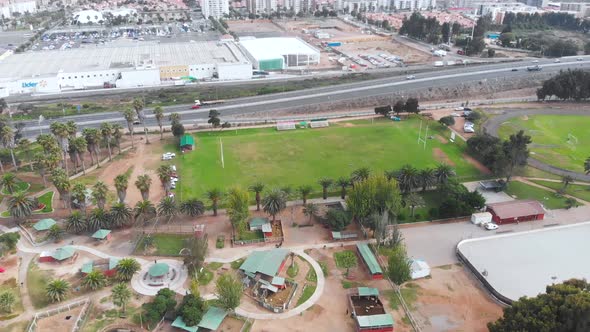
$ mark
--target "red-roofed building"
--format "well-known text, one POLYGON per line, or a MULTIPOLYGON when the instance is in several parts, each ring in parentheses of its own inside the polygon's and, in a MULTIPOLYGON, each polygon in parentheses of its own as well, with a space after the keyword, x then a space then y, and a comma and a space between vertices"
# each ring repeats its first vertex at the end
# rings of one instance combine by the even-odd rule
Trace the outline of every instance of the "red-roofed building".
POLYGON ((495 223, 499 224, 514 223, 526 221, 544 220, 545 210, 539 202, 534 200, 514 200, 516 201, 511 201, 489 204, 486 211, 492 213, 492 219, 495 223))

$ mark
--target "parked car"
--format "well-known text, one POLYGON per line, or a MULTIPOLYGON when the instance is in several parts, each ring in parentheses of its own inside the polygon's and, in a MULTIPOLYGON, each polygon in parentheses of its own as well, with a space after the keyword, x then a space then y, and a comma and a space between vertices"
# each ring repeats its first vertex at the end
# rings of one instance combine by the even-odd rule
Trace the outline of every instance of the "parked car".
POLYGON ((406 80, 411 80, 415 79, 415 76, 414 75, 410 75, 406 77, 406 80))
POLYGON ((575 60, 579 61, 583 61, 583 58, 579 57, 575 60))
POLYGON ((555 63, 559 63, 562 61, 558 58, 554 60, 555 63))
POLYGON ((500 227, 496 224, 491 222, 484 224, 484 228, 487 230, 495 230, 499 228, 500 227))
POLYGON ((464 109, 464 107, 457 107, 453 110, 458 111, 463 111, 464 109))
POLYGON ((471 122, 465 122, 464 127, 464 132, 467 133, 474 133, 474 124, 471 122))
POLYGON ((516 68, 513 68, 510 70, 514 72, 517 71, 519 70, 516 68))

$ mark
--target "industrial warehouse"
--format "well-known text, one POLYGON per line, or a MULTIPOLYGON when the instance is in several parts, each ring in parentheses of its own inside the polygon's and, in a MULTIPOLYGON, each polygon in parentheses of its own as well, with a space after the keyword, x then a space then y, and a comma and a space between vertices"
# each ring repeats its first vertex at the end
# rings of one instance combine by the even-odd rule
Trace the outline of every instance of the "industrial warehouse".
POLYGON ((242 80, 251 79, 253 67, 268 70, 279 70, 316 64, 319 60, 319 51, 315 54, 308 54, 303 50, 314 51, 313 47, 296 38, 274 38, 256 39, 248 38, 244 45, 231 41, 176 43, 165 43, 145 42, 110 46, 96 45, 80 48, 60 50, 51 50, 9 55, 0 60, 0 97, 17 94, 36 93, 56 93, 73 90, 112 88, 129 88, 165 85, 183 85, 188 82, 196 82, 206 80, 242 80), (291 51, 296 53, 273 52, 268 60, 271 65, 266 65, 267 59, 259 53, 258 48, 270 43, 278 43, 287 52, 291 51))

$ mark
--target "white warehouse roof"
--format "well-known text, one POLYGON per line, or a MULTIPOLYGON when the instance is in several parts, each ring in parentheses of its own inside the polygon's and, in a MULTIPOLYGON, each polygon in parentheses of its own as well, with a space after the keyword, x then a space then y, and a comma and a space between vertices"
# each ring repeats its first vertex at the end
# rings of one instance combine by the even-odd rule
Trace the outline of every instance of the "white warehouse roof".
POLYGON ((267 60, 281 58, 285 55, 293 54, 318 55, 319 57, 319 51, 300 39, 291 37, 276 37, 272 38, 266 38, 241 40, 240 43, 252 57, 258 61, 263 60, 267 60))

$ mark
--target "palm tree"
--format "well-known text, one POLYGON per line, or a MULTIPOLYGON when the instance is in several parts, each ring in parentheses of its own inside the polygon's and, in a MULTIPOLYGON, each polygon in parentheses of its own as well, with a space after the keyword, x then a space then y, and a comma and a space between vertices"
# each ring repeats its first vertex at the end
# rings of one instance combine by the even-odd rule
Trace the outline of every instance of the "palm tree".
POLYGON ((131 220, 132 216, 132 212, 130 208, 124 203, 116 203, 111 206, 109 213, 111 223, 113 227, 120 227, 129 224, 131 220))
POLYGON ((10 215, 14 218, 17 223, 24 218, 31 216, 34 208, 36 204, 34 199, 26 196, 24 192, 18 192, 9 198, 8 203, 8 210, 10 211, 10 215))
POLYGON ((410 165, 404 165, 400 170, 397 178, 400 189, 402 192, 407 193, 414 189, 419 187, 420 183, 419 173, 417 169, 410 165))
POLYGON ((69 130, 67 126, 63 123, 58 122, 54 122, 50 124, 50 129, 52 133, 57 139, 59 145, 62 151, 63 157, 62 159, 66 173, 68 175, 68 169, 66 157, 69 146, 69 130))
POLYGON ((94 269, 92 271, 87 274, 84 278, 82 282, 82 285, 90 289, 91 290, 96 290, 102 288, 106 285, 106 281, 107 281, 105 276, 100 270, 94 269))
POLYGON ((319 211, 319 207, 316 205, 312 203, 308 204, 305 204, 303 207, 303 214, 308 217, 309 217, 309 224, 313 223, 312 222, 312 218, 318 215, 319 211))
POLYGON ((178 212, 178 207, 173 197, 165 197, 159 202, 157 211, 159 216, 164 216, 167 218, 167 222, 168 222, 174 217, 175 217, 178 212))
POLYGON ((23 138, 22 138, 18 140, 18 147, 23 153, 26 157, 26 159, 29 164, 31 172, 33 171, 32 154, 31 156, 32 150, 32 143, 29 139, 23 138))
POLYGON ((156 172, 165 190, 166 195, 168 195, 170 190, 171 180, 171 175, 173 171, 170 165, 160 165, 156 171, 156 172))
POLYGON ((180 114, 178 113, 171 113, 169 116, 169 120, 171 123, 178 122, 179 122, 181 118, 180 119, 180 114))
POLYGON ((13 128, 7 125, 4 125, 0 131, 0 141, 4 147, 5 148, 10 150, 12 161, 16 171, 18 171, 18 167, 16 161, 14 153, 15 143, 15 136, 13 128))
POLYGON ((145 119, 145 115, 143 111, 144 105, 144 104, 143 100, 139 98, 135 98, 132 103, 132 107, 136 110, 137 117, 143 125, 146 140, 146 144, 150 144, 148 137, 148 132, 145 119))
POLYGON ((274 188, 262 199, 264 213, 265 212, 272 216, 273 221, 277 220, 276 219, 276 215, 278 214, 286 208, 286 199, 285 194, 282 190, 274 188))
POLYGON ((156 209, 152 202, 148 200, 144 200, 136 203, 134 210, 135 222, 137 222, 140 220, 144 221, 148 218, 156 215, 156 209))
POLYGON ((64 208, 71 208, 70 201, 70 195, 71 183, 68 176, 63 169, 57 168, 52 171, 51 180, 56 188, 60 194, 60 198, 64 204, 64 208))
POLYGON ((410 207, 411 211, 411 217, 414 217, 415 208, 418 206, 424 206, 425 204, 424 200, 421 196, 416 193, 409 193, 404 199, 406 205, 410 207))
POLYGON ((128 128, 131 138, 131 143, 132 149, 134 146, 134 142, 133 138, 134 132, 134 128, 133 123, 135 118, 135 114, 133 110, 129 109, 126 109, 123 113, 124 119, 126 120, 128 128))
POLYGON ((209 201, 211 202, 214 216, 217 216, 218 202, 222 199, 223 195, 222 191, 216 188, 214 188, 206 192, 206 196, 209 201))
MULTIPOLYGON (((83 174, 87 174, 85 172, 85 168, 84 155, 88 148, 88 146, 85 137, 79 136, 81 137, 76 137, 70 140, 70 148, 74 149, 77 155, 77 157, 81 163, 83 172, 83 174)), ((92 154, 91 157, 92 159, 92 154)))
POLYGON ((164 113, 162 107, 158 106, 154 108, 153 112, 156 120, 160 129, 161 139, 162 141, 163 137, 163 125, 164 113))
POLYGON ((135 273, 137 273, 141 268, 141 266, 136 259, 132 258, 123 258, 117 263, 116 268, 117 272, 116 276, 118 280, 123 281, 130 281, 135 273))
POLYGON ((92 196, 95 201, 97 206, 101 209, 104 209, 108 193, 108 188, 105 183, 101 181, 97 181, 92 188, 92 196))
POLYGON ((60 226, 56 224, 54 224, 49 228, 47 236, 48 239, 52 239, 57 242, 58 241, 63 237, 64 232, 60 226))
POLYGON ((60 279, 54 279, 47 284, 46 289, 46 294, 49 299, 53 302, 59 302, 65 299, 70 289, 70 284, 66 280, 60 279))
POLYGON ((106 229, 110 229, 109 216, 105 210, 101 208, 94 208, 90 213, 88 219, 88 231, 94 232, 102 228, 106 229))
POLYGON ((113 161, 112 160, 111 142, 113 134, 113 129, 111 123, 105 122, 101 124, 100 128, 100 132, 107 145, 107 147, 109 155, 109 161, 113 161))
POLYGON ((82 133, 87 143, 87 150, 90 154, 91 158, 91 164, 94 164, 94 160, 92 157, 93 153, 96 160, 96 164, 100 167, 100 159, 99 159, 101 135, 97 128, 84 128, 82 133))
POLYGON ((300 193, 304 206, 307 202, 307 199, 309 195, 313 190, 312 186, 308 185, 305 185, 298 187, 297 191, 300 193))
POLYGON ((432 187, 436 185, 437 181, 435 173, 435 170, 431 168, 427 168, 422 170, 419 172, 420 183, 422 187, 422 192, 426 191, 427 188, 432 187))
POLYGON ((120 142, 123 135, 122 129, 123 131, 123 129, 121 125, 117 123, 116 123, 112 125, 113 131, 113 138, 118 149, 118 152, 120 155, 121 151, 120 142))
POLYGON ((348 178, 344 177, 341 177, 336 180, 336 185, 340 187, 341 189, 341 199, 345 199, 347 192, 346 190, 349 185, 350 185, 350 181, 348 178))
POLYGON ((322 178, 317 182, 322 186, 323 194, 323 199, 326 200, 327 198, 328 193, 328 189, 332 186, 333 182, 333 180, 329 178, 322 178))
POLYGON ((260 211, 260 203, 261 199, 260 194, 264 189, 265 185, 263 183, 259 182, 252 184, 249 188, 249 190, 255 193, 256 204, 257 206, 257 211, 260 211))
POLYGON ((112 298, 113 304, 122 308, 122 310, 123 314, 126 310, 126 306, 127 304, 130 300, 132 295, 130 290, 129 289, 126 284, 122 283, 119 283, 112 288, 112 298))
POLYGON ((203 202, 195 198, 191 198, 180 203, 180 212, 193 218, 202 215, 205 211, 205 207, 203 202))
POLYGON ((84 184, 78 182, 73 185, 71 193, 72 200, 74 200, 77 202, 79 209, 81 209, 84 213, 86 216, 86 188, 84 184))
POLYGON ((442 163, 435 168, 435 173, 436 179, 438 184, 443 184, 447 182, 449 178, 454 177, 456 174, 454 169, 450 166, 446 164, 442 163))
POLYGON ((562 190, 565 191, 571 182, 575 181, 574 180, 571 176, 567 175, 565 176, 563 176, 562 179, 563 186, 562 190))
POLYGON ((369 177, 370 173, 370 169, 366 167, 362 167, 353 171, 351 174, 351 179, 350 179, 353 186, 354 188, 354 184, 365 180, 369 177))
POLYGON ((12 173, 5 173, 0 179, 0 184, 2 187, 3 192, 4 190, 8 192, 9 194, 13 194, 16 190, 18 188, 17 184, 17 180, 16 176, 12 173))
POLYGON ((66 230, 69 232, 79 234, 87 229, 87 226, 85 218, 81 213, 80 211, 73 211, 71 215, 66 218, 66 230))
POLYGON ((117 191, 118 198, 120 203, 124 203, 126 195, 126 191, 128 187, 129 178, 128 174, 124 173, 123 174, 117 175, 114 180, 114 185, 117 191))
POLYGON ((78 130, 77 129, 77 123, 72 120, 70 120, 65 123, 66 130, 70 139, 76 136, 78 130))
POLYGON ((146 174, 144 174, 139 176, 138 175, 135 185, 140 192, 143 200, 145 200, 149 199, 149 192, 152 181, 151 177, 146 174))

